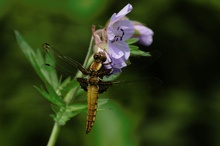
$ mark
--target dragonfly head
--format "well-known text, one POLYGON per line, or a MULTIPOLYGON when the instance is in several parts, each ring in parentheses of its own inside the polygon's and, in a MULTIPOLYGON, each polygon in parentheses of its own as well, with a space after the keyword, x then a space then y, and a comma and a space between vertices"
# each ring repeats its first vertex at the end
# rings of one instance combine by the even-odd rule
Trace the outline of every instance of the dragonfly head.
POLYGON ((94 56, 93 56, 96 61, 100 60, 101 62, 105 62, 106 60, 106 54, 103 52, 101 51, 96 53, 95 52, 94 56))

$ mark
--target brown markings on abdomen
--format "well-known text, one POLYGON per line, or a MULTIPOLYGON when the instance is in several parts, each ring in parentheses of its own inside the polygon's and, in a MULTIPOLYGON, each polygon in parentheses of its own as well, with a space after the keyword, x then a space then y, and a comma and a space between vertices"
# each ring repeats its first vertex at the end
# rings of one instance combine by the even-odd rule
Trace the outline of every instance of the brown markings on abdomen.
POLYGON ((88 103, 87 121, 86 122, 86 132, 87 134, 91 131, 92 127, 94 124, 94 123, 96 116, 97 110, 98 94, 98 86, 94 85, 88 85, 87 97, 88 103))

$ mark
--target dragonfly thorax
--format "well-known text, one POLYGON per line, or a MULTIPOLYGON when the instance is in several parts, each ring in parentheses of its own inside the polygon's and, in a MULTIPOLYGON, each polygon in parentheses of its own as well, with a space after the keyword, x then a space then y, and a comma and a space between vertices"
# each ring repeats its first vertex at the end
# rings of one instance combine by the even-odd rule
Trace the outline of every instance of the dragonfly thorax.
POLYGON ((93 76, 89 76, 88 80, 88 84, 93 85, 97 85, 100 79, 98 78, 100 77, 93 76))
POLYGON ((95 74, 96 72, 100 70, 102 66, 102 62, 98 62, 94 61, 91 65, 90 67, 91 75, 95 74))

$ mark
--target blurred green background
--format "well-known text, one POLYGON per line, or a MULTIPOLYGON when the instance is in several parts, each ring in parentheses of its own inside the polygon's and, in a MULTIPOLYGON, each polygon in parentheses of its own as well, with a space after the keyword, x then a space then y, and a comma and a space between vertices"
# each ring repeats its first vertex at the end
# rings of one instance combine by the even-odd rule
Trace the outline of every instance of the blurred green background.
POLYGON ((19 48, 15 39, 14 30, 18 30, 32 48, 40 48, 42 44, 46 42, 57 48, 61 53, 69 56, 82 63, 86 54, 91 35, 91 25, 104 25, 114 12, 118 12, 128 3, 133 4, 133 11, 128 15, 130 19, 143 22, 155 32, 153 44, 149 47, 140 46, 142 50, 157 50, 161 52, 161 57, 149 65, 147 58, 131 58, 132 65, 125 68, 121 77, 134 78, 158 77, 163 81, 162 85, 148 92, 148 82, 132 88, 125 88, 116 90, 112 89, 100 96, 110 98, 111 102, 107 105, 110 110, 98 113, 96 122, 90 134, 85 135, 85 125, 86 113, 81 113, 69 121, 62 129, 58 138, 57 145, 108 146, 148 146, 199 146, 203 145, 220 146, 220 71, 219 67, 220 59, 220 45, 219 41, 220 25, 220 0, 144 0, 119 2, 115 0, 68 0, 64 1, 40 0, 36 1, 20 0, 0 0, 0 42, 1 54, 0 61, 1 67, 0 78, 0 146, 7 146, 33 146, 46 145, 53 126, 53 120, 49 116, 52 112, 50 104, 33 88, 33 84, 38 86, 43 84, 19 48), (134 71, 141 67, 141 71, 134 71))

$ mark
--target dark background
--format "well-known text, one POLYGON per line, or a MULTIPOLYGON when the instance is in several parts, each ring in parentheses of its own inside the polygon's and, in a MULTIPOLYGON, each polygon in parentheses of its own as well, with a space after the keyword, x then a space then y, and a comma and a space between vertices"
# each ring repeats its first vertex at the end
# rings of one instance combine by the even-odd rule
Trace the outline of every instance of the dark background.
MULTIPOLYGON (((109 103, 111 110, 98 113, 95 125, 89 135, 85 135, 85 121, 86 113, 81 113, 69 121, 62 129, 58 138, 57 145, 97 145, 106 146, 110 145, 125 146, 141 145, 158 146, 199 146, 203 145, 216 146, 220 145, 220 117, 220 90, 219 63, 220 47, 219 43, 220 23, 220 0, 142 0, 134 2, 130 1, 134 8, 128 17, 133 20, 137 20, 144 23, 154 31, 154 43, 149 47, 139 46, 143 50, 158 50, 162 55, 151 59, 143 58, 131 58, 131 65, 124 70, 120 78, 140 78, 157 77, 163 81, 162 85, 157 84, 148 92, 150 81, 138 86, 114 90, 114 88, 100 96, 112 99, 109 103)), ((49 116, 52 112, 50 104, 33 88, 33 84, 39 86, 43 84, 19 48, 14 35, 14 29, 18 30, 32 48, 40 48, 42 44, 46 42, 55 46, 61 53, 69 56, 82 63, 86 54, 91 35, 91 25, 104 25, 114 12, 119 12, 129 1, 125 2, 101 0, 77 0, 57 1, 47 0, 31 1, 25 0, 17 1, 0 0, 0 65, 0 145, 4 146, 25 145, 46 145, 53 126, 53 121, 49 116)))

